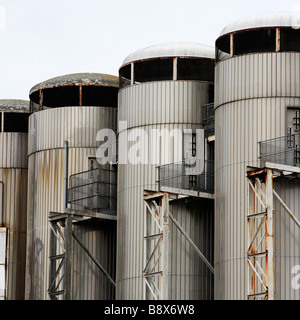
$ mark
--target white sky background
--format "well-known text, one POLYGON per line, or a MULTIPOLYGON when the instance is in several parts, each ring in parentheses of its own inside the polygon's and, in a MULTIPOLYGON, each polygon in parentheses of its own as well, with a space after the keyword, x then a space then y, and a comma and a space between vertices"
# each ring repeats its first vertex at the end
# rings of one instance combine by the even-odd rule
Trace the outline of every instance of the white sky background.
POLYGON ((71 73, 92 72, 118 75, 118 70, 125 58, 131 53, 139 49, 156 44, 177 41, 200 43, 213 46, 221 30, 230 23, 249 16, 271 12, 300 10, 300 0, 294 0, 175 0, 68 0, 0 0, 0 99, 29 99, 28 94, 30 89, 38 83, 53 77, 71 73))

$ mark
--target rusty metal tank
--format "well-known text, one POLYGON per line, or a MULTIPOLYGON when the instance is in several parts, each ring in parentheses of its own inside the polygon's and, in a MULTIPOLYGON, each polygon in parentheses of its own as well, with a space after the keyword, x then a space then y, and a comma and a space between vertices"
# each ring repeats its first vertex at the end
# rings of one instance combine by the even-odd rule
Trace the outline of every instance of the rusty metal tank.
MULTIPOLYGON (((216 156, 215 173, 216 196, 215 229, 215 299, 246 299, 248 291, 247 284, 247 191, 246 174, 247 166, 259 167, 259 141, 285 136, 293 123, 289 124, 288 115, 291 111, 300 109, 300 62, 299 29, 295 28, 295 17, 290 13, 274 13, 239 20, 225 27, 216 41, 215 100, 215 152, 216 156)), ((299 232, 282 209, 278 210, 280 205, 276 202, 275 219, 275 299, 299 299, 299 291, 292 289, 292 267, 299 264, 299 232)), ((299 217, 299 182, 295 181, 290 182, 276 180, 274 187, 299 217)))
MULTIPOLYGON (((30 90, 30 100, 33 113, 29 120, 28 164, 29 164, 28 223, 26 275, 26 299, 42 300, 49 299, 47 291, 49 286, 49 241, 50 227, 48 219, 50 212, 64 212, 65 204, 64 177, 64 169, 68 167, 68 179, 73 175, 97 167, 95 156, 100 143, 96 138, 97 133, 100 129, 105 128, 116 130, 117 122, 117 106, 118 78, 110 75, 94 73, 81 73, 61 76, 39 83, 30 90), (68 141, 68 162, 65 157, 64 141, 68 141)), ((106 292, 106 287, 102 286, 101 275, 95 266, 87 261, 87 255, 79 251, 74 246, 74 265, 73 278, 75 282, 72 299, 112 299, 112 290, 106 292)), ((103 257, 104 265, 108 271, 114 274, 115 262, 112 257, 114 256, 115 226, 104 222, 100 224, 90 224, 82 227, 78 225, 74 226, 81 240, 97 258, 103 257), (106 254, 108 249, 112 254, 106 254)))
MULTIPOLYGON (((144 299, 145 284, 143 279, 144 255, 144 217, 145 209, 143 201, 143 193, 145 189, 152 190, 158 190, 158 173, 157 166, 175 162, 183 159, 184 155, 182 148, 177 145, 167 143, 167 138, 162 138, 161 142, 151 138, 151 132, 164 130, 168 132, 175 130, 182 132, 186 129, 193 129, 202 128, 202 106, 212 101, 213 97, 214 67, 214 48, 196 43, 165 43, 141 49, 129 55, 124 61, 119 71, 120 84, 119 99, 118 160, 118 193, 117 282, 117 299, 144 299), (134 163, 125 157, 130 151, 135 138, 134 133, 143 131, 148 138, 148 144, 142 143, 140 151, 142 162, 134 163), (158 160, 153 163, 152 159, 158 160)), ((169 262, 170 268, 168 292, 170 299, 211 299, 213 290, 211 273, 202 273, 201 261, 186 244, 181 234, 177 234, 174 226, 171 240, 173 251, 169 255, 169 262)), ((213 210, 209 204, 202 203, 203 215, 197 211, 197 205, 186 205, 184 200, 170 206, 174 215, 206 253, 211 261, 212 258, 213 210), (198 237, 201 229, 203 237, 198 237)))
POLYGON ((0 280, 0 299, 17 300, 24 299, 25 277, 26 231, 27 201, 27 158, 28 118, 30 114, 29 107, 29 101, 21 100, 0 100, 0 187, 0 213, 1 243, 0 280))

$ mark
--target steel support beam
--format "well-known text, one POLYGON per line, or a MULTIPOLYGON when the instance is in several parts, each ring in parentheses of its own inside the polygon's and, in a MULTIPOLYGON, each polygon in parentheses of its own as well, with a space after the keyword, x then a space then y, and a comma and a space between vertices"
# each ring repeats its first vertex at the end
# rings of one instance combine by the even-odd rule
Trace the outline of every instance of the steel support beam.
POLYGON ((144 268, 143 272, 144 278, 144 299, 149 299, 151 298, 157 300, 161 299, 166 300, 168 299, 168 288, 169 284, 168 279, 169 264, 168 266, 169 255, 173 253, 169 251, 169 229, 171 221, 175 225, 194 249, 211 272, 214 274, 214 268, 182 227, 169 211, 169 202, 173 200, 176 195, 165 192, 153 192, 145 190, 144 195, 145 210, 144 225, 144 268))
POLYGON ((143 272, 144 280, 144 299, 167 300, 168 298, 168 267, 169 233, 169 193, 153 192, 154 193, 145 192, 144 197, 145 206, 144 229, 144 268, 143 272))
POLYGON ((263 170, 259 169, 256 172, 252 171, 247 175, 247 228, 248 240, 247 259, 248 281, 248 300, 256 299, 273 300, 275 292, 274 287, 274 261, 273 214, 273 176, 272 169, 263 170))
POLYGON ((64 300, 72 300, 72 296, 73 250, 73 237, 77 242, 84 251, 85 251, 88 256, 108 279, 113 286, 115 286, 115 282, 98 260, 96 260, 87 248, 82 243, 73 231, 73 223, 77 221, 82 221, 83 218, 105 219, 105 215, 100 214, 96 214, 92 212, 87 212, 72 210, 73 211, 67 210, 64 213, 50 212, 49 216, 50 228, 51 229, 50 238, 49 256, 50 262, 49 284, 48 293, 51 300, 58 300, 59 297, 64 300))
POLYGON ((247 167, 247 230, 248 238, 247 259, 248 281, 248 300, 256 299, 275 300, 275 275, 274 252, 274 202, 276 198, 281 205, 293 220, 298 227, 300 227, 300 223, 294 214, 279 196, 274 189, 273 182, 274 176, 277 179, 290 173, 294 174, 298 174, 299 168, 289 167, 270 163, 263 169, 247 167))

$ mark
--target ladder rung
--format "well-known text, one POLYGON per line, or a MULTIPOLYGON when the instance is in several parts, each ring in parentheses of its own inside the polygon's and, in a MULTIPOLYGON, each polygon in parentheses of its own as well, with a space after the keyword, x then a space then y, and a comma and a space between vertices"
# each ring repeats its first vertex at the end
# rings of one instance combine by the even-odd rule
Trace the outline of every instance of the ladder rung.
POLYGON ((268 291, 264 291, 266 292, 262 292, 253 294, 248 294, 248 298, 262 296, 264 296, 268 294, 268 291))
POLYGON ((266 214, 266 211, 265 211, 263 212, 262 212, 250 215, 247 215, 247 218, 254 218, 252 217, 256 218, 260 218, 258 217, 262 216, 266 214))
POLYGON ((148 235, 143 238, 145 239, 148 240, 146 239, 151 239, 160 238, 162 235, 162 233, 157 234, 149 235, 148 235))
POLYGON ((263 251, 265 252, 260 252, 251 254, 247 254, 249 258, 250 257, 255 257, 267 255, 267 251, 263 251))
POLYGON ((65 257, 65 254, 61 254, 59 255, 51 256, 48 258, 52 260, 57 259, 61 259, 65 257))
POLYGON ((55 295, 60 295, 65 293, 65 290, 59 290, 61 291, 49 292, 48 292, 50 296, 55 295))
POLYGON ((159 272, 145 273, 144 272, 144 277, 158 276, 162 274, 162 271, 157 271, 159 272))

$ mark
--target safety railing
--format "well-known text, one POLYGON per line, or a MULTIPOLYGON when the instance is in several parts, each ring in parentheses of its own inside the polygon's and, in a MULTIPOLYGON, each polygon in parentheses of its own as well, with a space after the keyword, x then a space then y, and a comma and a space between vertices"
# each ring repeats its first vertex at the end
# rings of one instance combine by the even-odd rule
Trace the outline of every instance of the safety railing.
POLYGON ((159 183, 159 188, 162 186, 172 188, 190 190, 210 193, 214 193, 214 161, 194 158, 190 159, 186 159, 182 161, 174 163, 158 166, 159 178, 157 182, 159 183))
POLYGON ((203 124, 205 131, 205 135, 206 137, 211 136, 215 134, 215 116, 214 103, 210 103, 210 104, 203 105, 203 124))
POLYGON ((71 175, 69 181, 69 187, 67 193, 67 201, 70 205, 72 209, 79 210, 98 211, 110 213, 116 213, 117 205, 117 172, 113 170, 99 168, 87 171, 86 171, 71 175))
POLYGON ((258 142, 259 146, 259 157, 261 166, 263 166, 265 162, 269 162, 300 167, 300 144, 299 146, 300 138, 300 133, 290 134, 284 136, 258 142))

